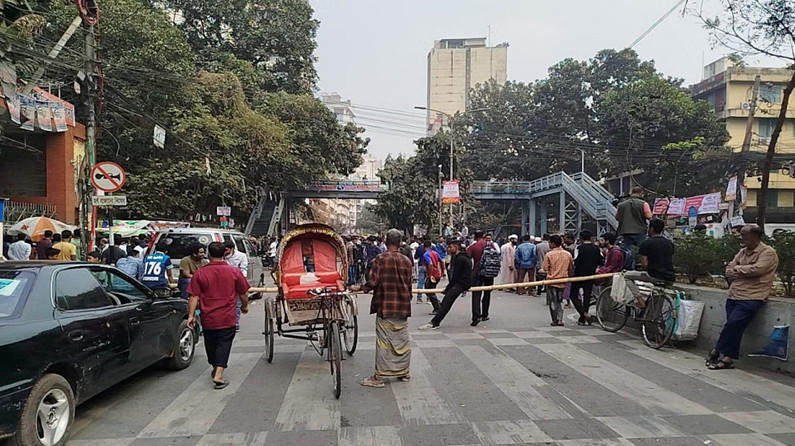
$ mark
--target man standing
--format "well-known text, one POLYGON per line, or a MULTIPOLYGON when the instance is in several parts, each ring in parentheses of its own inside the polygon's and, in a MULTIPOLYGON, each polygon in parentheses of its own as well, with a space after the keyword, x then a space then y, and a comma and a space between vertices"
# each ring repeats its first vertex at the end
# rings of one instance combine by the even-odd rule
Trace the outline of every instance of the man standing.
POLYGON ((378 255, 373 263, 369 279, 361 289, 366 292, 372 290, 373 294, 371 302, 370 314, 376 314, 376 351, 375 374, 363 380, 361 385, 379 388, 385 387, 382 377, 396 377, 401 381, 408 381, 410 377, 410 365, 411 349, 408 328, 408 319, 411 315, 411 307, 412 261, 406 256, 400 253, 399 249, 402 238, 402 232, 396 229, 390 229, 386 235, 387 251, 378 255))
POLYGON ((10 260, 23 261, 30 260, 32 249, 31 245, 26 241, 27 235, 23 233, 19 233, 17 236, 17 241, 11 244, 9 248, 8 257, 10 260))
POLYGON ((622 272, 624 264, 624 252, 616 246, 616 235, 612 233, 605 233, 601 239, 601 246, 606 252, 604 266, 597 268, 597 274, 601 274, 618 273, 622 272))
POLYGON ((120 235, 115 235, 114 240, 114 246, 109 247, 102 255, 102 263, 109 265, 116 265, 119 259, 127 256, 126 249, 122 248, 122 239, 120 235))
POLYGON ((498 285, 514 283, 516 279, 515 256, 516 246, 518 242, 518 236, 514 234, 509 236, 508 241, 500 247, 501 259, 501 268, 500 273, 495 282, 498 285))
POLYGON ((132 255, 125 256, 119 259, 116 264, 116 267, 127 274, 127 275, 140 281, 143 277, 144 273, 144 265, 139 256, 143 249, 136 245, 132 251, 132 255))
MULTIPOLYGON (((592 233, 588 230, 584 230, 580 232, 581 243, 576 249, 574 259, 574 277, 581 277, 594 275, 597 268, 602 265, 603 259, 601 249, 592 242, 592 233)), ((578 325, 591 325, 592 322, 588 315, 594 282, 592 279, 587 281, 572 282, 570 296, 580 316, 578 320, 578 325), (580 290, 582 290, 582 299, 580 299, 580 290)))
POLYGON ((653 217, 652 212, 648 203, 643 200, 644 194, 643 188, 639 186, 634 186, 632 190, 631 196, 618 205, 615 216, 618 221, 618 228, 617 233, 623 237, 623 248, 629 250, 634 246, 639 247, 647 238, 647 221, 653 217))
MULTIPOLYGON (((542 267, 544 258, 551 248, 549 242, 550 238, 550 234, 544 233, 542 237, 540 242, 536 246, 536 265, 538 266, 537 277, 538 280, 542 280, 546 279, 546 272, 542 267)), ((539 296, 544 291, 545 287, 541 285, 538 289, 539 296)))
POLYGON ((730 285, 726 307, 727 320, 716 344, 706 361, 707 367, 713 370, 734 369, 734 360, 739 359, 739 352, 743 334, 753 317, 764 305, 771 292, 779 260, 775 250, 761 241, 763 230, 756 224, 750 224, 743 227, 740 233, 743 247, 726 268, 725 276, 730 285))
POLYGON ((351 238, 347 238, 346 243, 346 256, 348 264, 348 285, 353 286, 356 282, 356 268, 354 256, 354 252, 355 244, 354 242, 355 236, 351 238))
MULTIPOLYGON (((558 235, 550 236, 549 245, 551 249, 544 257, 542 268, 547 274, 547 280, 564 279, 569 277, 569 273, 574 269, 573 260, 571 254, 562 248, 562 238, 558 235)), ((553 326, 564 326, 563 317, 562 297, 565 284, 556 284, 547 286, 547 299, 553 326)))
POLYGON ((198 269, 208 264, 209 262, 205 257, 205 247, 201 244, 197 243, 191 247, 191 254, 181 259, 179 267, 180 269, 180 274, 178 284, 178 288, 180 292, 180 296, 184 299, 189 299, 188 288, 189 284, 195 273, 198 269))
POLYGON ((175 282, 170 270, 174 268, 170 258, 164 252, 168 246, 165 241, 159 241, 155 247, 155 252, 146 256, 144 260, 144 275, 140 281, 154 291, 157 297, 165 298, 171 296, 171 290, 170 285, 175 282))
MULTIPOLYGON (((492 234, 485 234, 482 239, 468 249, 473 251, 469 254, 473 257, 473 278, 475 286, 492 286, 494 283, 494 278, 498 276, 501 268, 501 258, 499 248, 492 240, 492 234), (478 256, 477 264, 474 260, 478 256)), ((479 322, 490 320, 489 315, 491 291, 482 291, 484 292, 476 291, 472 292, 472 321, 471 326, 476 326, 479 322)))
POLYGON ((61 242, 55 243, 52 247, 59 250, 60 252, 58 256, 58 261, 73 261, 77 260, 77 247, 71 243, 72 237, 72 232, 69 230, 63 230, 61 233, 61 242))
POLYGON ((241 313, 248 314, 248 295, 249 285, 247 280, 239 269, 225 262, 226 246, 219 242, 213 242, 208 247, 210 263, 195 271, 187 289, 189 296, 188 325, 193 329, 196 325, 195 313, 198 306, 201 312, 201 321, 203 330, 204 342, 209 364, 213 367, 212 378, 215 389, 219 390, 227 387, 229 383, 224 378, 224 372, 228 365, 228 361, 238 322, 236 314, 237 302, 242 300, 241 313))
MULTIPOLYGON (((424 253, 421 262, 426 266, 426 282, 424 288, 427 289, 435 289, 440 280, 445 274, 444 269, 437 253, 431 247, 431 243, 430 239, 425 239, 424 244, 424 253)), ((436 314, 440 306, 438 299, 434 293, 427 294, 427 301, 431 303, 433 310, 431 314, 436 314)))
POLYGON ((53 232, 50 230, 45 230, 43 238, 36 243, 36 251, 37 259, 42 260, 48 259, 47 250, 52 247, 52 240, 53 232))
MULTIPOLYGON (((424 289, 428 277, 427 274, 427 266, 425 262, 424 257, 426 250, 425 243, 422 244, 415 250, 414 257, 417 262, 417 289, 424 289)), ((422 294, 417 294, 417 302, 418 304, 422 302, 422 294)))
MULTIPOLYGON (((525 277, 528 283, 536 280, 536 261, 537 257, 536 250, 536 246, 533 242, 533 238, 527 234, 523 238, 523 243, 516 247, 514 259, 518 272, 517 283, 525 283, 525 277)), ((535 296, 535 288, 530 288, 520 287, 516 290, 518 295, 523 295, 526 289, 529 295, 535 296)))
POLYGON ((457 298, 471 287, 472 279, 472 260, 462 247, 463 241, 458 239, 448 241, 448 252, 450 260, 450 268, 448 276, 449 280, 445 290, 445 294, 439 308, 431 322, 419 327, 420 330, 431 329, 438 329, 441 323, 448 313, 457 298))
MULTIPOLYGON (((225 252, 224 261, 228 264, 240 270, 244 278, 248 278, 248 258, 246 254, 236 250, 235 242, 231 240, 224 242, 225 252)), ((242 310, 242 298, 238 299, 236 312, 237 318, 236 330, 239 331, 239 323, 242 310)))
POLYGON ((73 236, 70 242, 76 247, 75 251, 76 259, 83 259, 83 250, 81 228, 74 229, 73 236))
POLYGON ((372 264, 376 257, 380 254, 380 250, 377 245, 376 241, 377 241, 376 237, 372 236, 367 238, 366 255, 365 261, 366 261, 365 281, 369 281, 369 274, 372 267, 372 264))

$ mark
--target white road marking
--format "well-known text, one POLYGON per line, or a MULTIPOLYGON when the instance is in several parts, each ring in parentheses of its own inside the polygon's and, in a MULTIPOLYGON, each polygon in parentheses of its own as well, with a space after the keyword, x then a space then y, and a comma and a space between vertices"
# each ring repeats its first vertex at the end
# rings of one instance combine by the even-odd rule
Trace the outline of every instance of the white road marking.
POLYGON ((411 381, 400 385, 389 384, 403 418, 407 424, 424 425, 433 425, 465 423, 466 419, 454 410, 437 392, 428 377, 435 373, 420 349, 414 348, 411 353, 411 381))
POLYGON ((296 368, 283 400, 276 422, 277 430, 288 431, 327 430, 337 429, 340 424, 340 404, 333 394, 332 379, 329 362, 326 360, 327 354, 322 357, 313 350, 305 350, 302 355, 296 368))

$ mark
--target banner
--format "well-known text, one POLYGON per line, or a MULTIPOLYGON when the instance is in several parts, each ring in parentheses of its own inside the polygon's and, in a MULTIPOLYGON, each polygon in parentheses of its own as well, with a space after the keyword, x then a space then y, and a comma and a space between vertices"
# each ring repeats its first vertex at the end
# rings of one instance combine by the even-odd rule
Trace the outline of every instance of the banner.
POLYGON ((721 212, 720 211, 721 195, 720 191, 715 193, 709 194, 703 196, 701 205, 698 209, 699 215, 704 214, 712 214, 721 212))
POLYGON ((737 181, 738 183, 738 177, 735 175, 729 179, 726 190, 725 195, 725 201, 733 201, 736 199, 736 195, 738 186, 737 181))
POLYGON ((444 204, 454 204, 460 202, 460 198, 459 181, 446 181, 443 183, 442 202, 444 204))
POLYGON ((55 130, 58 132, 65 132, 68 130, 66 121, 65 110, 63 103, 59 102, 55 102, 51 104, 52 113, 55 126, 55 130))
POLYGON ((34 129, 35 118, 36 114, 35 109, 36 102, 32 97, 24 95, 19 95, 20 105, 20 116, 22 122, 20 128, 24 130, 33 131, 34 129))
POLYGON ((653 214, 658 215, 665 214, 668 209, 669 204, 669 200, 666 198, 657 198, 654 203, 653 214))
POLYGON ((683 198, 673 198, 668 207, 668 216, 675 216, 684 215, 686 211, 685 205, 687 201, 683 198))
POLYGON ((53 132, 52 123, 52 116, 49 101, 36 101, 35 109, 36 111, 37 123, 41 130, 48 132, 53 132))

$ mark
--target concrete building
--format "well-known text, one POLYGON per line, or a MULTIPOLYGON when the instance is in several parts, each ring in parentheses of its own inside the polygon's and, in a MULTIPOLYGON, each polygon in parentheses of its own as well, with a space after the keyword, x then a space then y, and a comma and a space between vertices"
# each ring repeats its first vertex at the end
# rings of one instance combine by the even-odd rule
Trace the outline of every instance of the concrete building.
MULTIPOLYGON (((487 46, 486 37, 476 38, 444 39, 435 42, 428 55, 427 98, 427 108, 441 111, 449 115, 466 110, 470 103, 470 93, 473 88, 490 80, 503 84, 507 81, 507 57, 508 43, 503 43, 493 47, 487 46)), ((444 124, 437 113, 429 110, 427 116, 430 134, 436 131, 444 124)))
MULTIPOLYGON (((783 90, 792 76, 792 71, 784 68, 739 67, 729 58, 722 58, 704 67, 703 81, 690 88, 694 98, 706 100, 713 105, 717 114, 725 123, 731 139, 728 143, 736 152, 741 150, 746 131, 755 79, 757 75, 761 77, 761 82, 754 121, 752 127, 750 151, 759 152, 766 152, 781 106, 783 90)), ((771 174, 768 201, 768 222, 795 223, 795 179, 781 173, 777 167, 782 163, 774 163, 774 170, 771 174)), ((790 100, 787 113, 787 121, 784 126, 777 144, 777 154, 793 154, 792 159, 795 159, 795 101, 790 100)), ((744 184, 748 189, 746 221, 755 218, 758 192, 761 186, 761 177, 747 177, 744 184)))
POLYGON ((321 94, 320 100, 328 109, 334 113, 338 121, 339 122, 344 125, 350 123, 355 123, 355 115, 354 108, 350 100, 343 101, 340 95, 336 93, 329 93, 325 94, 321 94))

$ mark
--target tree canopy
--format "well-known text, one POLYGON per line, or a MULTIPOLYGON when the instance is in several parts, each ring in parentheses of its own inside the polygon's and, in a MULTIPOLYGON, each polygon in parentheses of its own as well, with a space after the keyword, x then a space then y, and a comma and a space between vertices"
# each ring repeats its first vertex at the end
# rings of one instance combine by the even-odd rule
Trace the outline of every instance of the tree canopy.
MULTIPOLYGON (((369 140, 361 137, 362 129, 352 125, 340 126, 333 113, 312 95, 316 82, 313 54, 318 23, 308 2, 300 0, 176 0, 161 2, 145 0, 116 0, 100 3, 101 19, 97 32, 103 75, 99 120, 97 159, 117 161, 129 172, 127 216, 183 219, 196 213, 209 214, 222 202, 232 206, 237 217, 246 217, 262 186, 277 190, 333 175, 350 173, 361 164, 369 140), (155 124, 167 129, 165 149, 154 147, 152 134, 155 124)), ((64 0, 31 1, 31 10, 38 11, 47 25, 39 39, 33 38, 27 50, 39 62, 79 12, 72 1, 64 0)), ((47 80, 71 86, 84 64, 84 30, 79 30, 45 74, 47 80)), ((63 88, 63 97, 77 106, 78 122, 85 114, 85 96, 63 88)))

